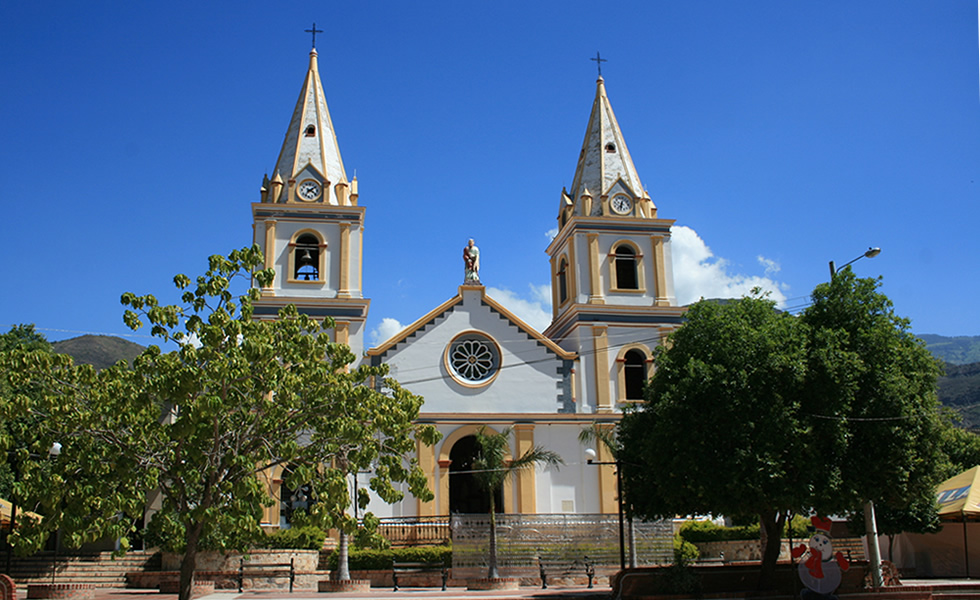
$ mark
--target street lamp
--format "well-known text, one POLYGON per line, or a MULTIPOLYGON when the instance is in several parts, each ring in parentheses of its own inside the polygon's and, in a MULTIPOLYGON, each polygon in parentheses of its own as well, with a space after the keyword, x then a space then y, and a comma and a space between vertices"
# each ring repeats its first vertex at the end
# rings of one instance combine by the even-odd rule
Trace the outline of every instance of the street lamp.
POLYGON ((869 247, 869 249, 861 255, 846 263, 839 268, 835 268, 835 262, 830 260, 829 264, 831 277, 832 280, 837 273, 858 260, 862 258, 873 258, 880 254, 881 250, 879 247, 869 247))
POLYGON ((619 536, 619 545, 620 563, 621 569, 625 570, 626 567, 624 535, 624 507, 622 489, 622 472, 621 463, 618 459, 614 461, 596 461, 597 455, 595 450, 591 448, 586 448, 585 453, 588 465, 612 465, 616 466, 618 506, 619 536))
MULTIPOLYGON (((881 570, 881 561, 876 528, 875 514, 873 501, 869 500, 864 507, 864 513, 866 529, 866 535, 868 542, 870 564, 873 583, 875 588, 883 587, 883 580, 881 570)), ((829 262, 831 281, 842 270, 851 264, 862 258, 875 258, 881 251, 880 247, 869 247, 869 249, 861 255, 846 263, 839 268, 835 268, 834 260, 829 262)))

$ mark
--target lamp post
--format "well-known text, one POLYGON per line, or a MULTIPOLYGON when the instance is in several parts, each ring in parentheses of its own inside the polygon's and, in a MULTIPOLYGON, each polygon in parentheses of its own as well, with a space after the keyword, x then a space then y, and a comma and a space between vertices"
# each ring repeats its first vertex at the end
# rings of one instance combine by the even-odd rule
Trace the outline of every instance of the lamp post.
MULTIPOLYGON (((866 535, 868 542, 870 564, 873 584, 875 588, 882 587, 883 583, 881 568, 881 562, 873 501, 869 500, 865 503, 864 512, 866 531, 866 535)), ((831 281, 843 269, 862 258, 875 258, 881 251, 880 247, 870 247, 866 252, 836 269, 834 261, 829 262, 831 281)))
POLYGON ((622 490, 622 470, 620 460, 610 461, 599 461, 595 460, 597 456, 596 450, 589 448, 585 450, 588 465, 613 465, 616 467, 617 485, 618 509, 619 539, 619 545, 620 563, 621 569, 626 569, 624 534, 624 508, 622 490))

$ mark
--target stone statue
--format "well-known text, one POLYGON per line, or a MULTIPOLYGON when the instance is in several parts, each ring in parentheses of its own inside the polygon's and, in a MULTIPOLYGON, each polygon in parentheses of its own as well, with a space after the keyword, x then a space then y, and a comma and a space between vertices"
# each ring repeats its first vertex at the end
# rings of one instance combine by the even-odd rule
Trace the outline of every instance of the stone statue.
POLYGON ((479 273, 480 266, 479 255, 479 249, 475 244, 473 239, 469 239, 467 245, 463 250, 463 256, 465 268, 464 284, 480 284, 479 273))

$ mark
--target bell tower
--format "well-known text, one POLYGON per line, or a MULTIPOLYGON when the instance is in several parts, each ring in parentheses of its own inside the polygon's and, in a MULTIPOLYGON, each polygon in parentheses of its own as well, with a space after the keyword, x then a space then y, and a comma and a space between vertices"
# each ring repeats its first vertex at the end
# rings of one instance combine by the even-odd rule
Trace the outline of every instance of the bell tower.
POLYGON ((669 331, 679 325, 684 310, 676 306, 670 256, 670 228, 674 221, 659 218, 657 207, 641 183, 606 92, 601 74, 570 191, 562 189, 558 214, 558 233, 545 251, 550 256, 553 320, 544 334, 581 357, 576 384, 576 401, 581 412, 613 413, 625 403, 641 399, 642 384, 651 373, 652 351, 669 331))
POLYGON ((363 353, 363 330, 370 302, 362 293, 362 256, 364 209, 358 205, 357 179, 348 180, 318 71, 317 53, 314 48, 310 53, 308 70, 271 178, 264 177, 260 202, 252 204, 254 243, 261 247, 265 256, 265 267, 275 269, 274 281, 262 290, 254 312, 255 318, 275 318, 280 308, 288 304, 295 304, 300 312, 316 317, 333 317, 336 323, 335 341, 348 344, 358 357, 363 353))

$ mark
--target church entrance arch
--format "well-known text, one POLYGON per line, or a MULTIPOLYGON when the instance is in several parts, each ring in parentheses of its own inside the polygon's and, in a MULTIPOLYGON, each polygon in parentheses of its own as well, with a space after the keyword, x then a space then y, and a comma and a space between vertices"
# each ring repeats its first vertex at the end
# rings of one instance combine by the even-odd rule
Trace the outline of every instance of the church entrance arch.
MULTIPOLYGON (((449 505, 451 513, 476 514, 480 513, 485 514, 489 512, 489 499, 485 490, 481 488, 473 472, 473 464, 478 452, 477 441, 475 435, 468 435, 455 442, 450 451, 449 505)), ((495 504, 497 512, 503 512, 503 496, 502 489, 498 489, 495 493, 495 504)))

